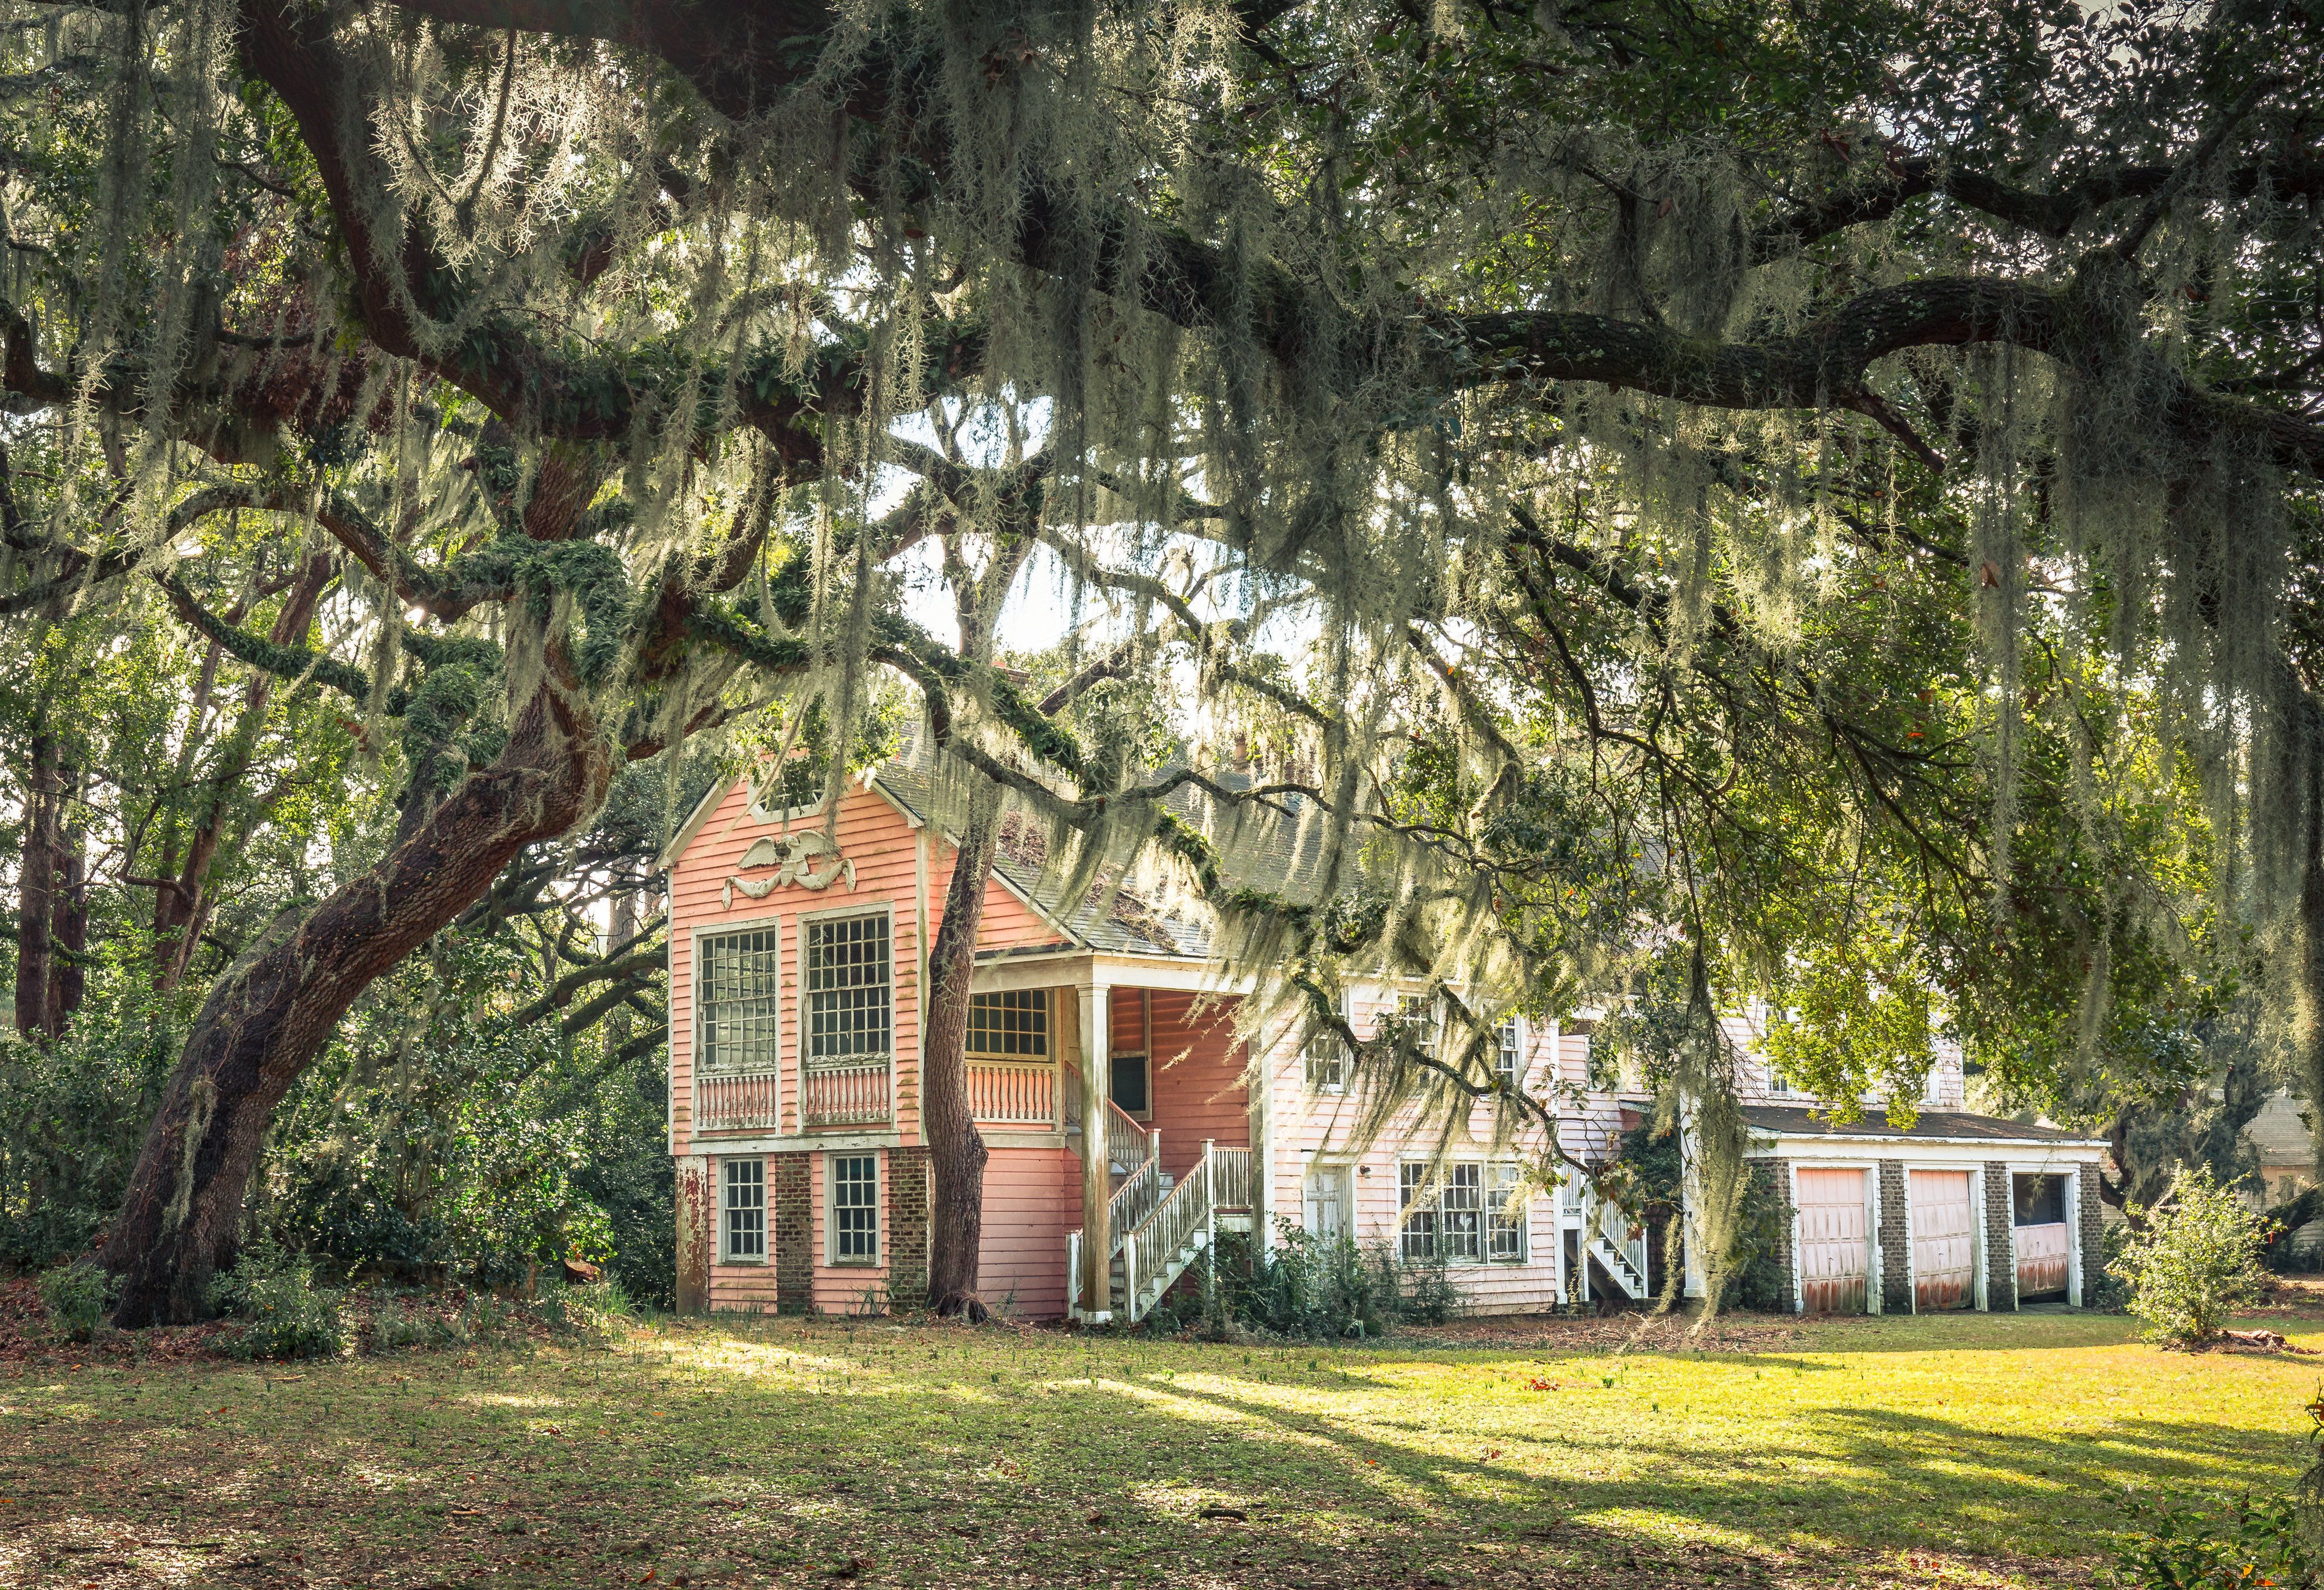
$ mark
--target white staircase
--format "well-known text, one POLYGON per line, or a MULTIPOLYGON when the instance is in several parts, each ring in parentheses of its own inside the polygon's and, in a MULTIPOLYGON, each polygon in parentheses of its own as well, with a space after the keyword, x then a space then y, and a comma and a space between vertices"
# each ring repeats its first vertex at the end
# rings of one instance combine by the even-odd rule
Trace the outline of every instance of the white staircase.
POLYGON ((1561 1228, 1578 1232, 1581 1257, 1578 1273, 1570 1278, 1581 1300, 1590 1300, 1589 1261, 1592 1259, 1618 1291, 1632 1300, 1646 1300, 1651 1291, 1645 1227, 1616 1202, 1600 1196, 1586 1176, 1569 1172, 1561 1191, 1561 1228))
MULTIPOLYGON (((1116 1319, 1130 1324, 1145 1316, 1196 1259, 1206 1252, 1232 1211, 1249 1211, 1251 1182, 1251 1150, 1221 1147, 1205 1139, 1199 1159, 1176 1184, 1161 1169, 1159 1133, 1148 1132, 1110 1102, 1107 1108, 1109 1160, 1114 1181, 1107 1223, 1111 1236, 1108 1308, 1116 1319)), ((1067 1301, 1069 1317, 1079 1319, 1084 1311, 1081 1295, 1083 1232, 1075 1230, 1067 1240, 1067 1301)))

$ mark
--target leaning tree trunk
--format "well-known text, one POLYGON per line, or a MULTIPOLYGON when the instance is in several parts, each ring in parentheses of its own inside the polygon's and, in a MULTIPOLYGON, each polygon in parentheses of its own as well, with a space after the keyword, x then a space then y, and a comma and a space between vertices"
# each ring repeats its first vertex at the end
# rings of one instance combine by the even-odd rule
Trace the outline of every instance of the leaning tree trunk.
POLYGON ((293 1081, 324 1048, 340 1017, 367 985, 481 897, 505 864, 527 843, 567 832, 600 805, 611 781, 611 753, 588 715, 553 682, 525 703, 501 758, 466 779, 390 855, 290 926, 269 933, 215 985, 196 1018, 105 1245, 105 1262, 121 1281, 114 1321, 124 1328, 201 1317, 212 1273, 232 1257, 244 1197, 271 1115, 293 1081))
POLYGON ((929 950, 920 1087, 923 1129, 930 1149, 932 1192, 928 1296, 939 1316, 965 1315, 980 1322, 988 1316, 978 1292, 982 1179, 989 1152, 974 1124, 965 1073, 965 1052, 972 981, 983 900, 994 862, 1000 802, 999 791, 981 786, 973 795, 939 925, 929 950))

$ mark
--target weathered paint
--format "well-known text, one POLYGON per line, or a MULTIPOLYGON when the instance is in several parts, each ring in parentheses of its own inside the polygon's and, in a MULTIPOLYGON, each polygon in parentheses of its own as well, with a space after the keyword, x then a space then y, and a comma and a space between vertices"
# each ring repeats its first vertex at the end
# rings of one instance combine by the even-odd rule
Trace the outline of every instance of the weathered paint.
POLYGON ((1971 1192, 1971 1176, 1967 1171, 1914 1171, 1908 1172, 1907 1192, 1912 1236, 1915 1310, 1923 1312, 1970 1308, 1973 1299, 1975 1274, 1974 1235, 1976 1217, 1971 1192))
POLYGON ((711 1162, 699 1155, 684 1155, 677 1160, 675 1179, 676 1258, 676 1305, 679 1313, 701 1313, 711 1305, 710 1275, 715 1247, 711 1162))
POLYGON ((2064 1222, 2019 1226, 2015 1228, 2017 1291, 2020 1300, 2036 1299, 2049 1293, 2061 1297, 2068 1292, 2071 1227, 2064 1222))
POLYGON ((1800 1166, 1795 1172, 1795 1200, 1799 1218, 1801 1279, 1803 1306, 1810 1313, 1863 1313, 1868 1308, 1868 1255, 1866 1170, 1800 1166))

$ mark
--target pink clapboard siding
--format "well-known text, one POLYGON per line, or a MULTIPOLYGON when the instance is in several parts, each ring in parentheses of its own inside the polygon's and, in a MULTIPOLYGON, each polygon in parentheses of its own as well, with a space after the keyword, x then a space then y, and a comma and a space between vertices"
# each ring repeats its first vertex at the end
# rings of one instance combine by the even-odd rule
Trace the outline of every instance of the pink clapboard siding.
MULTIPOLYGON (((752 841, 784 830, 751 815, 747 784, 737 778, 673 866, 670 996, 673 1150, 681 1153, 712 1150, 717 1135, 696 1142, 691 1121, 695 1003, 693 934, 697 930, 771 924, 779 934, 782 986, 780 1045, 783 1133, 798 1132, 798 986, 802 916, 856 908, 890 911, 895 1129, 906 1144, 918 1136, 918 969, 921 949, 917 937, 920 898, 918 832, 897 807, 873 789, 852 789, 840 802, 835 835, 843 857, 856 866, 852 889, 843 881, 819 892, 794 885, 753 900, 738 888, 728 905, 723 892, 752 841)), ((980 949, 1056 943, 1055 931, 996 879, 989 885, 980 924, 980 949)), ((927 903, 930 933, 937 931, 955 853, 948 842, 930 844, 927 903)), ((794 832, 816 825, 811 817, 792 823, 794 832)), ((748 876, 754 881, 772 875, 761 869, 748 876)))
POLYGON ((993 1147, 984 1173, 982 1228, 980 1247, 980 1290, 989 1308, 1027 1318, 1056 1318, 1065 1311, 1066 1235, 1083 1225, 1080 1159, 1068 1150, 1050 1147, 993 1147))
MULTIPOLYGON (((1270 1043, 1263 1067, 1269 1092, 1273 1214, 1300 1225, 1305 1212, 1303 1196, 1309 1171, 1318 1163, 1346 1167, 1351 1194, 1354 1238, 1366 1248, 1396 1242, 1400 1229, 1398 1164, 1403 1158, 1425 1156, 1413 1110, 1399 1111, 1375 1141, 1358 1149, 1358 1130, 1363 1101, 1354 1093, 1309 1088, 1296 1030, 1288 1030, 1270 1043)), ((1485 1312, 1526 1311, 1556 1300, 1557 1217, 1555 1199, 1537 1196, 1528 1201, 1525 1261, 1454 1264, 1450 1273, 1473 1308, 1485 1312)), ((1565 1055, 1554 1054, 1548 1029, 1527 1024, 1522 1029, 1525 1085, 1536 1093, 1570 1069, 1565 1055)), ((1360 1034, 1370 1033, 1382 1015, 1396 1008, 1394 997, 1360 992, 1351 999, 1351 1024, 1360 1034)), ((1480 1108, 1471 1121, 1480 1146, 1469 1153, 1456 1148, 1452 1157, 1484 1159, 1489 1117, 1480 1108)), ((1584 1056, 1586 1040, 1572 1040, 1562 1047, 1578 1061, 1584 1056)), ((1513 1153, 1529 1156, 1536 1145, 1519 1143, 1513 1153)))
POLYGON ((1138 1052, 1144 1045, 1145 1012, 1150 1008, 1152 1052, 1148 1058, 1150 1129, 1161 1133, 1162 1167, 1173 1178, 1183 1177, 1197 1160, 1203 1140, 1211 1139, 1220 1147, 1249 1148, 1251 1137, 1245 1051, 1234 1034, 1234 1000, 1203 1001, 1193 992, 1117 988, 1111 991, 1111 1050, 1117 1053, 1138 1052))

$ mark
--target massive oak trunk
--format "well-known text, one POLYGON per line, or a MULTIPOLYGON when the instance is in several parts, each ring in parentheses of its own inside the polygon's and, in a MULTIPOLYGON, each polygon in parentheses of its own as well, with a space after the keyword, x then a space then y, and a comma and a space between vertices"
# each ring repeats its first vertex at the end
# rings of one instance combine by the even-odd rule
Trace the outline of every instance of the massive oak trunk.
POLYGON ((294 923, 281 924, 215 985, 198 1016, 145 1140, 123 1206, 107 1236, 104 1258, 122 1284, 114 1320, 124 1328, 199 1318, 214 1270, 232 1257, 245 1188, 273 1108, 326 1044, 337 1021, 365 987, 484 894, 498 873, 525 844, 566 832, 597 809, 611 781, 612 754, 584 709, 554 681, 523 704, 501 759, 465 779, 391 854, 294 923))
POLYGON ((987 1311, 978 1294, 982 1177, 989 1152, 974 1124, 965 1074, 965 1051, 972 981, 984 895, 993 866, 1000 804, 999 791, 981 786, 972 797, 940 923, 930 947, 924 1011, 921 1090, 923 1128, 930 1149, 932 1191, 928 1294, 938 1314, 983 1319, 987 1311))

